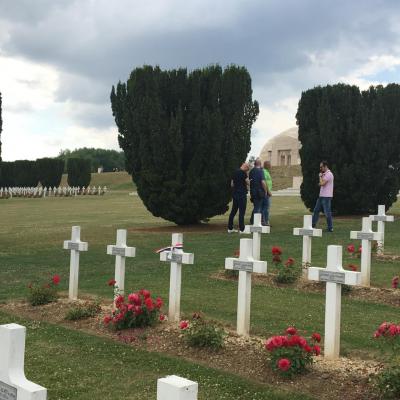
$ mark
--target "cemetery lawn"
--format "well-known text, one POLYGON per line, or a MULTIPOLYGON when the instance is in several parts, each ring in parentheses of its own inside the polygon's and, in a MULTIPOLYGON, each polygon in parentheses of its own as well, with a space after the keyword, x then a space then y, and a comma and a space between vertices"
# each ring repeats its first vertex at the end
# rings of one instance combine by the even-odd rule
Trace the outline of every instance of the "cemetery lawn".
MULTIPOLYGON (((184 232, 184 250, 194 253, 195 265, 183 266, 181 307, 183 316, 190 317, 194 311, 199 311, 233 329, 236 322, 237 282, 216 278, 224 266, 224 259, 232 256, 239 247, 239 239, 246 236, 226 233, 227 215, 213 218, 209 223, 198 226, 180 227, 152 216, 137 197, 127 195, 131 190, 120 190, 101 196, 83 196, 75 198, 9 199, 0 201, 0 302, 17 301, 26 297, 28 283, 36 281, 45 281, 53 274, 61 274, 61 290, 67 292, 69 272, 69 252, 62 249, 63 240, 70 239, 72 225, 81 225, 81 240, 89 242, 89 251, 80 255, 79 294, 100 297, 111 302, 112 292, 106 282, 114 276, 115 258, 106 254, 106 245, 115 243, 116 228, 128 228, 128 245, 137 247, 137 258, 126 260, 126 290, 145 288, 167 300, 169 285, 169 264, 159 262, 159 257, 153 250, 170 244, 171 232, 184 232)), ((141 398, 149 398, 149 392, 154 393, 155 379, 165 373, 177 373, 195 380, 203 373, 206 378, 200 380, 200 395, 212 399, 224 399, 213 394, 223 387, 230 399, 263 399, 280 397, 256 397, 257 387, 249 383, 249 398, 235 393, 231 375, 165 356, 138 351, 122 344, 68 330, 59 326, 23 321, 30 326, 29 334, 33 335, 31 350, 35 356, 28 363, 29 378, 33 379, 36 373, 42 376, 39 383, 58 392, 50 398, 84 399, 86 388, 107 395, 107 389, 100 385, 102 370, 111 393, 127 390, 124 394, 108 398, 136 398, 128 384, 125 390, 123 376, 136 370, 137 357, 150 367, 143 369, 141 380, 130 383, 141 390, 141 398), (46 378, 44 371, 47 367, 55 373, 61 368, 60 385, 57 384, 57 375, 46 378), (68 375, 75 376, 79 384, 68 389, 68 375), (86 380, 85 374, 95 365, 91 383, 86 380), (33 368, 35 361, 41 365, 38 372, 33 368), (38 343, 43 343, 38 352, 34 349, 38 343), (67 390, 79 390, 81 394, 71 393, 67 390), (56 340, 61 331, 64 338, 56 340), (124 353, 122 360, 116 356, 124 353)), ((400 259, 380 261, 372 259, 371 285, 379 289, 368 291, 371 296, 359 296, 357 290, 342 298, 341 354, 348 357, 381 360, 385 359, 371 335, 382 321, 399 322, 400 290, 390 290, 392 277, 400 274, 400 259)), ((254 279, 251 314, 251 333, 264 337, 282 333, 288 325, 294 325, 303 333, 324 332, 325 295, 323 290, 310 290, 300 287, 278 286, 268 281, 254 279)), ((271 247, 275 245, 282 247, 284 257, 292 257, 300 263, 302 239, 292 235, 293 227, 302 227, 302 215, 308 212, 298 197, 274 197, 271 208, 271 234, 262 236, 261 259, 267 260, 271 269, 271 247)), ((349 243, 360 245, 359 241, 349 239, 350 230, 361 230, 361 217, 343 217, 334 219, 334 233, 323 233, 323 238, 313 238, 313 266, 325 267, 326 263, 326 245, 331 244, 344 245, 344 266, 351 263, 360 266, 360 259, 347 257, 345 249, 349 243)), ((400 255, 400 204, 395 204, 387 214, 395 215, 395 223, 386 223, 385 252, 394 256, 400 255)), ((3 313, 0 317, 3 323, 18 320, 18 315, 7 316, 3 313)), ((327 223, 321 218, 320 227, 325 228, 327 223)), ((302 398, 291 394, 289 399, 302 398)))
POLYGON ((0 312, 0 324, 14 322, 27 327, 27 335, 25 359, 25 369, 27 378, 47 388, 49 399, 76 400, 99 399, 110 400, 118 399, 135 400, 155 400, 157 379, 164 376, 176 374, 200 382, 199 400, 213 399, 217 400, 279 400, 283 399, 306 400, 311 398, 304 395, 280 391, 248 381, 237 376, 171 357, 136 349, 111 340, 64 328, 60 326, 13 317, 0 312))

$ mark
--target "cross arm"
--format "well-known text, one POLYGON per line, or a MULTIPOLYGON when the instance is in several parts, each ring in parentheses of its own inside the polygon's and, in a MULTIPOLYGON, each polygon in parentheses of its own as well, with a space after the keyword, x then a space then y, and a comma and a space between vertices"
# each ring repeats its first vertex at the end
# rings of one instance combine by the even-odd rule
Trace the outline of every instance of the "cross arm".
POLYGON ((302 236, 321 237, 322 237, 322 229, 308 228, 293 228, 293 235, 302 236))
POLYGON ((265 234, 270 233, 270 227, 268 226, 261 226, 263 225, 258 226, 250 225, 246 225, 244 231, 247 234, 256 233, 260 233, 265 234))
POLYGON ((87 242, 75 241, 66 240, 63 244, 63 248, 69 250, 88 251, 88 244, 87 242))
POLYGON ((186 252, 181 253, 177 253, 169 251, 164 251, 160 253, 160 261, 163 261, 176 262, 180 264, 194 264, 194 254, 192 253, 184 253, 186 252))
POLYGON ((136 253, 136 249, 135 247, 121 246, 111 245, 107 245, 107 254, 110 255, 117 255, 125 257, 135 257, 136 253))
POLYGON ((267 262, 263 261, 249 260, 242 260, 235 258, 226 258, 225 261, 225 269, 236 270, 241 270, 249 272, 261 273, 266 274, 267 272, 267 262))
POLYGON ((368 240, 382 240, 382 233, 380 232, 373 232, 351 231, 350 233, 350 237, 351 239, 368 240))
POLYGON ((370 215, 369 217, 371 221, 377 221, 390 222, 394 222, 394 216, 380 215, 370 215))
POLYGON ((326 282, 330 282, 349 285, 361 285, 361 272, 346 271, 342 269, 338 269, 337 271, 331 271, 325 268, 311 267, 308 270, 308 278, 309 280, 326 282))

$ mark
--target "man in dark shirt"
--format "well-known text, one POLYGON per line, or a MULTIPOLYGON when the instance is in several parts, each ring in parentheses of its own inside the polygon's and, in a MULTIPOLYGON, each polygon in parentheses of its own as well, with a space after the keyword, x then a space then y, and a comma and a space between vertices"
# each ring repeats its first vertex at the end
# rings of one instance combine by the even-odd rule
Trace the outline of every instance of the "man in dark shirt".
POLYGON ((232 208, 229 216, 228 227, 228 233, 238 232, 233 227, 233 221, 235 217, 238 210, 239 210, 239 228, 242 233, 245 228, 244 221, 244 217, 246 209, 247 200, 248 184, 249 183, 248 178, 249 165, 247 163, 243 163, 239 169, 234 172, 231 182, 232 192, 232 199, 233 197, 232 208))
POLYGON ((250 220, 250 224, 253 224, 254 218, 254 213, 262 213, 262 208, 266 194, 268 190, 266 184, 264 173, 262 168, 260 159, 256 159, 254 164, 254 168, 250 172, 249 176, 250 180, 250 193, 254 208, 250 220))

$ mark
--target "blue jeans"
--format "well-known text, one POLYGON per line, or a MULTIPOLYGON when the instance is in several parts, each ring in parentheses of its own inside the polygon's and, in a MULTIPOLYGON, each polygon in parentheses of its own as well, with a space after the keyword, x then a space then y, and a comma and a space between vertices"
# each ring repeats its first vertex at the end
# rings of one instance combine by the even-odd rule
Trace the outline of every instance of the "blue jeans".
POLYGON ((263 208, 264 198, 260 198, 256 197, 258 198, 253 198, 253 205, 254 207, 251 216, 250 220, 250 224, 252 225, 254 221, 254 214, 257 213, 261 213, 262 215, 263 208))
POLYGON ((267 194, 263 200, 262 207, 262 215, 263 223, 268 224, 269 224, 269 213, 271 201, 271 196, 270 198, 267 194))
POLYGON ((330 197, 319 197, 317 200, 313 213, 312 220, 312 226, 315 227, 318 221, 320 211, 323 210, 327 220, 327 227, 329 231, 333 230, 333 225, 331 209, 331 202, 332 198, 330 197))
POLYGON ((245 229, 244 218, 246 210, 247 198, 247 194, 245 193, 234 193, 233 195, 233 199, 232 208, 229 217, 228 225, 228 229, 231 230, 233 229, 233 222, 237 212, 239 209, 239 228, 242 232, 245 229))

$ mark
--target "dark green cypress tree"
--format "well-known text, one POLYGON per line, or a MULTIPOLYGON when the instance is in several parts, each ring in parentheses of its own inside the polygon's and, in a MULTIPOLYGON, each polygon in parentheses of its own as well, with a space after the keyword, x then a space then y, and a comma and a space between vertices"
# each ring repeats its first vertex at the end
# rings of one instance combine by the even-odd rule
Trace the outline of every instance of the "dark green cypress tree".
POLYGON ((24 160, 17 160, 12 163, 13 164, 12 171, 12 175, 13 186, 26 187, 35 187, 38 185, 39 181, 37 168, 36 161, 24 160))
POLYGON ((119 83, 111 92, 112 111, 119 131, 119 144, 125 153, 126 167, 137 187, 138 193, 149 210, 155 215, 179 224, 196 223, 226 211, 230 200, 230 189, 229 184, 232 171, 244 161, 250 149, 250 137, 251 127, 258 114, 258 103, 252 100, 251 78, 244 67, 230 66, 223 70, 220 66, 216 65, 188 73, 186 69, 163 71, 157 67, 146 66, 133 70, 127 83, 119 83))
POLYGON ((91 165, 90 160, 78 158, 68 158, 67 165, 67 171, 68 175, 67 180, 69 186, 87 187, 90 183, 91 179, 91 165))
POLYGON ((303 176, 301 195, 306 206, 312 211, 319 193, 318 180, 318 167, 321 160, 327 159, 335 176, 335 186, 333 208, 338 214, 361 214, 375 212, 378 204, 384 204, 388 207, 396 200, 399 189, 399 163, 400 159, 399 134, 399 118, 400 93, 398 85, 390 85, 385 88, 380 86, 361 93, 357 87, 341 84, 331 86, 317 87, 302 93, 296 118, 299 128, 299 139, 302 145, 300 152, 303 176))
POLYGON ((39 181, 43 187, 54 187, 54 186, 58 187, 61 181, 64 168, 64 160, 59 158, 42 158, 36 160, 39 181))

